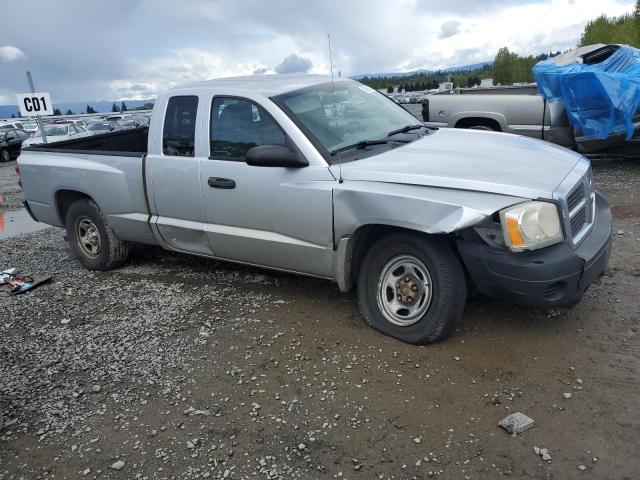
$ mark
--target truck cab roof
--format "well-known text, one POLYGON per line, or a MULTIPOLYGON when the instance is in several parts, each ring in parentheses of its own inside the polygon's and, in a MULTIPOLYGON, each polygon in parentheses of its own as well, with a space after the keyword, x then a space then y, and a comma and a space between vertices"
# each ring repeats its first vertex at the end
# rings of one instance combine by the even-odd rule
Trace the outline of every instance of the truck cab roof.
MULTIPOLYGON (((331 76, 325 75, 295 74, 274 74, 272 75, 258 75, 233 77, 210 80, 181 85, 168 90, 169 94, 177 91, 196 88, 205 89, 232 89, 235 91, 246 91, 247 93, 263 95, 269 97, 299 89, 319 84, 327 83, 331 81, 331 76)), ((338 78, 334 77, 334 81, 354 81, 342 77, 338 78)))

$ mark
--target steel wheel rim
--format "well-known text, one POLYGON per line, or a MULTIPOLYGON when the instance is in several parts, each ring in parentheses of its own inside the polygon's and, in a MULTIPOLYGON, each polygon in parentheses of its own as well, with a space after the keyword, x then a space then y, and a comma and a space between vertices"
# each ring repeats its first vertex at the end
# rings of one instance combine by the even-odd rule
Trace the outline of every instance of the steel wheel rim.
POLYGON ((411 255, 402 255, 390 259, 385 265, 379 278, 377 288, 377 301, 379 309, 388 322, 398 326, 405 327, 416 324, 429 308, 433 294, 432 280, 429 270, 423 262, 411 255))
POLYGON ((10 155, 8 150, 2 150, 2 161, 4 161, 5 162, 10 160, 10 155))
POLYGON ((76 236, 78 240, 78 244, 85 255, 92 258, 96 257, 100 254, 101 242, 100 235, 97 227, 93 221, 87 217, 81 217, 76 220, 76 236))

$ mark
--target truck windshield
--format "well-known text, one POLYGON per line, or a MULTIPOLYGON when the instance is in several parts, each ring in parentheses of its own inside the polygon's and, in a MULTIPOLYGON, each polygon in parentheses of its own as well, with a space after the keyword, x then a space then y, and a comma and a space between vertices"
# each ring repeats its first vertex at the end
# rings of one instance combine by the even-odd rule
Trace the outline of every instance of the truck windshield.
POLYGON ((273 97, 274 102, 279 105, 306 134, 315 145, 326 156, 347 148, 374 144, 373 140, 381 140, 377 144, 384 144, 390 133, 405 131, 405 127, 417 125, 417 119, 407 111, 377 91, 357 82, 336 81, 334 85, 327 83, 315 85, 273 97))

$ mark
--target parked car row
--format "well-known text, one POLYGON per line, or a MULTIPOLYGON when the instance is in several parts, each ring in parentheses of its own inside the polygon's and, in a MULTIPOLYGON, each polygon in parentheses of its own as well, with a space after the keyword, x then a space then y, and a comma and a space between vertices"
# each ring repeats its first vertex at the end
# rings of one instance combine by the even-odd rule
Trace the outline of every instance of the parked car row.
POLYGON ((407 92, 402 92, 386 93, 386 96, 393 100, 395 102, 400 104, 419 103, 423 102, 430 96, 441 90, 435 89, 430 90, 417 91, 407 92))
MULTIPOLYGON (((110 114, 97 117, 92 121, 81 118, 47 119, 43 125, 44 132, 48 143, 100 134, 149 125, 149 115, 133 115, 125 116, 121 114, 110 114)), ((0 121, 0 138, 10 143, 0 146, 0 161, 8 161, 17 157, 20 151, 20 145, 27 146, 43 143, 42 132, 35 121, 0 121)))
MULTIPOLYGON (((76 137, 88 136, 91 135, 85 128, 72 122, 61 123, 47 124, 43 125, 44 133, 47 139, 47 142, 52 142, 65 140, 76 137)), ((32 137, 25 140, 22 144, 25 146, 42 143, 42 131, 38 128, 34 133, 32 137)))

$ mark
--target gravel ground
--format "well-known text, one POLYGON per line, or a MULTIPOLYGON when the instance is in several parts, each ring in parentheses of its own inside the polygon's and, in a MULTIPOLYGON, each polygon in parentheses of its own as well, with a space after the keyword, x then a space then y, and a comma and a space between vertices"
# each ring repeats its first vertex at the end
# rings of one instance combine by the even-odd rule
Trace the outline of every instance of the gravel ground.
POLYGON ((0 196, 4 198, 4 203, 0 203, 0 207, 8 209, 22 208, 23 207, 22 203, 23 199, 21 190, 17 183, 17 176, 14 169, 15 169, 16 161, 10 161, 12 162, 0 163, 0 196))
MULTIPOLYGON (((616 232, 609 272, 573 310, 544 312, 521 309, 481 297, 468 303, 465 328, 448 341, 427 347, 408 346, 368 329, 358 312, 354 294, 341 295, 331 283, 170 253, 151 247, 138 248, 130 265, 108 273, 87 272, 78 265, 57 228, 0 241, 0 267, 16 266, 32 274, 54 274, 53 281, 23 295, 0 300, 0 408, 5 414, 5 426, 0 432, 0 479, 37 478, 87 478, 372 479, 491 479, 503 476, 543 479, 603 478, 636 479, 640 470, 637 407, 640 401, 640 358, 638 286, 640 247, 640 163, 627 159, 594 162, 595 179, 613 205, 616 232), (534 428, 512 437, 495 424, 513 411, 533 417, 534 428), (550 461, 535 453, 534 448, 547 448, 550 461)), ((12 163, 0 165, 0 186, 3 196, 15 183, 12 163)))

